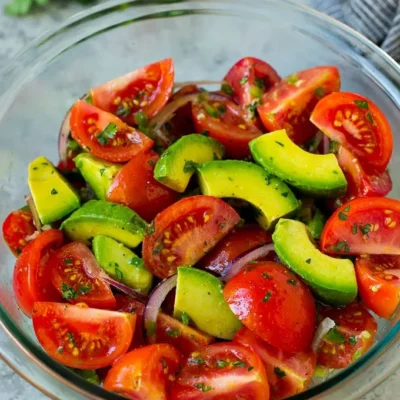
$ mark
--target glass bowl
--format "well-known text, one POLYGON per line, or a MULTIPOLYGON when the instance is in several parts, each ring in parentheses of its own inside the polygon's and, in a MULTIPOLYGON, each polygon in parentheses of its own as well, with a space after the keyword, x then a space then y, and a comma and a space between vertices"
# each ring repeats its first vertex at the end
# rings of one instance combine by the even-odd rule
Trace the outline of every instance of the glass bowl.
MULTIPOLYGON (((391 58, 356 32, 332 19, 305 7, 280 0, 254 0, 248 3, 240 0, 146 1, 110 1, 78 15, 55 31, 37 39, 7 66, 0 66, 0 130, 2 137, 0 149, 0 220, 2 221, 10 211, 23 205, 23 197, 27 192, 27 165, 30 160, 42 154, 56 163, 58 130, 66 111, 72 103, 91 87, 146 64, 168 57, 173 57, 176 68, 176 81, 182 81, 206 79, 219 80, 234 62, 244 56, 254 56, 268 61, 284 76, 298 70, 317 65, 331 64, 340 67, 343 90, 357 92, 370 98, 383 109, 393 128, 400 126, 400 68, 391 58)), ((47 356, 37 343, 29 320, 21 312, 14 301, 11 284, 14 259, 1 238, 0 247, 0 311, 1 325, 14 344, 2 346, 1 352, 5 361, 15 370, 50 397, 78 399, 92 398, 121 399, 118 395, 110 393, 85 381, 47 356)), ((381 323, 377 342, 369 352, 348 368, 301 394, 296 395, 292 399, 356 399, 377 384, 400 366, 400 324, 398 315, 393 321, 381 323)), ((400 136, 395 129, 395 151, 390 167, 394 181, 391 197, 400 198, 400 177, 393 173, 399 169, 400 158, 399 154, 400 136)))

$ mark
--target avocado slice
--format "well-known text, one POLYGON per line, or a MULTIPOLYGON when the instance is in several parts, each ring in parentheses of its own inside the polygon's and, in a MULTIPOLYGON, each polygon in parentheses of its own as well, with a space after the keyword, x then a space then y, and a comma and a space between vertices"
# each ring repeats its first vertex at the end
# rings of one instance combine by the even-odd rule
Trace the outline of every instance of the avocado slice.
POLYGON ((300 204, 289 187, 278 178, 271 176, 261 167, 249 162, 234 160, 226 160, 222 161, 211 161, 201 165, 197 169, 200 187, 202 194, 222 198, 236 198, 247 201, 257 209, 259 215, 256 219, 264 229, 268 229, 272 227, 277 220, 281 217, 290 215, 297 210, 300 204))
POLYGON ((357 295, 357 282, 353 263, 347 259, 340 259, 329 257, 318 250, 310 238, 308 229, 305 224, 299 221, 285 219, 281 219, 278 223, 272 236, 276 252, 280 260, 300 276, 301 276, 308 285, 321 300, 329 304, 336 305, 344 305, 352 302, 357 295))
POLYGON ((237 331, 243 326, 230 309, 223 296, 223 289, 221 281, 217 278, 209 273, 195 268, 185 267, 179 267, 178 272, 174 310, 174 317, 180 320, 183 312, 185 312, 189 318, 198 329, 215 337, 228 340, 232 339, 237 331))
POLYGON ((75 210, 80 207, 80 198, 68 181, 59 173, 55 167, 47 158, 40 156, 30 163, 28 169, 28 183, 32 197, 36 207, 40 220, 42 224, 50 224, 61 219, 75 210))
POLYGON ((347 181, 342 171, 334 154, 330 154, 320 155, 307 152, 292 142, 284 130, 280 130, 265 134, 251 141, 249 145, 254 160, 264 168, 269 173, 278 177, 306 194, 314 196, 334 198, 339 197, 345 194, 347 186, 347 181))
POLYGON ((191 177, 195 171, 196 164, 203 163, 209 161, 222 159, 226 148, 216 140, 212 138, 197 134, 191 134, 182 137, 169 147, 162 155, 155 166, 154 175, 155 179, 172 189, 181 193, 185 191, 191 177))
POLYGON ((82 153, 74 158, 75 165, 79 170, 85 180, 92 189, 98 199, 105 200, 109 188, 114 178, 122 168, 122 164, 114 164, 100 159, 88 153, 82 153))
POLYGON ((94 237, 92 244, 92 249, 98 263, 106 273, 114 279, 144 294, 148 294, 152 284, 152 275, 148 269, 144 266, 144 262, 133 252, 125 246, 111 238, 101 235, 94 237))
POLYGON ((137 214, 132 210, 125 206, 101 200, 90 200, 63 222, 60 228, 63 229, 70 240, 83 242, 89 245, 92 239, 98 235, 105 235, 114 239, 124 244, 129 247, 136 247, 143 239, 147 223, 137 214))

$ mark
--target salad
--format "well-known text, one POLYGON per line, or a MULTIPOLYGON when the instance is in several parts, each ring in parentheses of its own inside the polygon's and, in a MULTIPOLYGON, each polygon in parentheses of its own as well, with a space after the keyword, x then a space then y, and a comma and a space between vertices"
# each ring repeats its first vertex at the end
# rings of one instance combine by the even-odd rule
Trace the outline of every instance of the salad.
POLYGON ((306 390, 311 383, 358 360, 373 344, 377 331, 377 318, 391 319, 400 305, 400 201, 385 197, 393 187, 387 167, 394 147, 390 125, 377 104, 357 93, 340 92, 340 74, 336 66, 317 66, 282 78, 268 63, 250 56, 237 61, 220 82, 174 82, 174 62, 169 58, 146 66, 90 90, 70 108, 60 128, 58 166, 42 156, 29 163, 27 206, 11 212, 2 225, 4 239, 16 257, 13 282, 15 299, 21 309, 32 321, 36 337, 48 355, 91 381, 130 399, 282 399, 306 390))

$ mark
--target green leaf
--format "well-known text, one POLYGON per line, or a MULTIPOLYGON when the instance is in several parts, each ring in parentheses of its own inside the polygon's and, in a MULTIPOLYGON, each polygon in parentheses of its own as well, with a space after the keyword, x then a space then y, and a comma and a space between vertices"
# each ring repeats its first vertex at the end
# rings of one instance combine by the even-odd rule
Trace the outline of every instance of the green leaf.
POLYGON ((185 325, 189 325, 190 319, 187 313, 186 312, 182 312, 181 317, 182 323, 185 325))
POLYGON ((228 83, 224 82, 221 86, 221 91, 226 94, 230 96, 231 96, 235 93, 234 92, 232 88, 228 83))
POLYGON ((356 107, 363 109, 367 109, 368 111, 369 107, 368 102, 364 100, 354 100, 354 103, 358 106, 356 107))
POLYGON ((113 139, 116 135, 118 130, 117 125, 114 123, 109 123, 106 127, 97 137, 98 142, 102 145, 106 145, 107 144, 109 139, 113 139))
POLYGON ((199 164, 191 160, 187 160, 189 161, 186 161, 183 169, 183 172, 186 173, 195 171, 199 164))
POLYGON ((97 385, 100 385, 101 382, 99 377, 97 374, 96 370, 84 370, 74 369, 74 372, 79 375, 84 379, 87 381, 97 385))
POLYGON ((338 344, 342 344, 346 341, 345 337, 342 333, 338 331, 336 327, 335 327, 331 329, 330 330, 325 336, 325 339, 332 343, 338 344))
POLYGON ((7 14, 11 16, 24 15, 28 14, 28 13, 31 9, 33 4, 33 0, 13 0, 5 5, 4 9, 6 13, 7 14))
POLYGON ((63 299, 75 299, 78 297, 78 293, 70 286, 65 283, 62 283, 61 290, 63 299))

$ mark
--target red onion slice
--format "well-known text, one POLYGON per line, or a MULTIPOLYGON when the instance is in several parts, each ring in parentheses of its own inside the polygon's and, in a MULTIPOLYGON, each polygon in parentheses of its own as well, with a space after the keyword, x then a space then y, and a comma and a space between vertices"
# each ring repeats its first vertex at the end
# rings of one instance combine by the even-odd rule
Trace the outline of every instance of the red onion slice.
POLYGON ((327 137, 329 136, 323 135, 323 154, 329 154, 330 152, 330 139, 327 137))
POLYGON ((116 289, 127 295, 140 302, 144 304, 148 301, 148 296, 137 291, 127 286, 126 285, 111 278, 104 273, 105 276, 101 275, 102 279, 116 289))
POLYGON ((70 126, 69 122, 72 106, 68 111, 61 125, 59 133, 58 143, 58 147, 59 157, 61 162, 65 162, 67 160, 68 140, 70 133, 70 126))
POLYGON ((146 332, 149 343, 153 343, 155 338, 154 331, 158 316, 158 314, 162 304, 170 291, 177 286, 177 275, 175 274, 160 283, 152 292, 146 305, 144 313, 144 319, 146 332))
POLYGON ((314 352, 315 353, 316 353, 323 338, 331 329, 335 327, 335 323, 332 319, 328 318, 324 318, 319 325, 315 333, 312 344, 312 348, 314 352))
POLYGON ((242 268, 250 262, 255 261, 262 257, 266 256, 269 252, 274 251, 274 244, 272 243, 258 248, 248 253, 241 258, 228 269, 223 273, 222 280, 226 282, 232 279, 236 274, 240 272, 242 268))
POLYGON ((199 81, 195 81, 179 82, 175 82, 174 85, 174 89, 180 88, 186 86, 193 85, 197 86, 204 85, 222 85, 223 83, 223 81, 217 81, 205 80, 201 80, 199 81))
POLYGON ((41 232, 42 224, 41 224, 39 216, 33 199, 31 195, 27 195, 29 196, 25 196, 25 200, 32 214, 33 221, 36 228, 39 232, 41 232))

